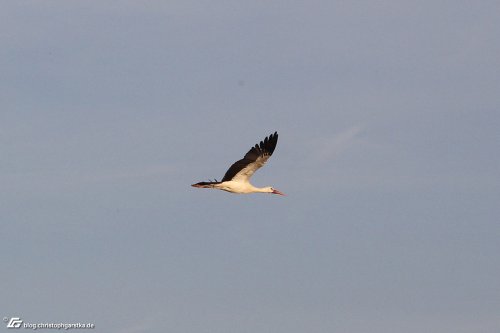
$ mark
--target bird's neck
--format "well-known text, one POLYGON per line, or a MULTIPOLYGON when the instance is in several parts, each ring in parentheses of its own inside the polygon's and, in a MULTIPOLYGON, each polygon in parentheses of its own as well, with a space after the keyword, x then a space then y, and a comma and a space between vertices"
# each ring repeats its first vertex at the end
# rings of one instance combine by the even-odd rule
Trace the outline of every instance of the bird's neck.
POLYGON ((255 192, 262 193, 271 193, 272 191, 270 187, 267 187, 257 188, 256 187, 254 188, 255 192))

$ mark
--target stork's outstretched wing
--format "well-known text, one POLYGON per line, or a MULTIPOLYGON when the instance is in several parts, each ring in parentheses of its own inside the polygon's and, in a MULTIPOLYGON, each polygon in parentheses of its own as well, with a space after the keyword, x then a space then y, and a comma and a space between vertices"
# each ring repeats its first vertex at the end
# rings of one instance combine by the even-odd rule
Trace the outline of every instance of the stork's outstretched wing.
POLYGON ((223 178, 222 182, 231 180, 235 181, 248 182, 249 178, 253 175, 255 171, 262 167, 273 153, 276 147, 278 139, 278 135, 276 131, 275 133, 270 135, 250 149, 242 159, 236 162, 228 169, 223 178))

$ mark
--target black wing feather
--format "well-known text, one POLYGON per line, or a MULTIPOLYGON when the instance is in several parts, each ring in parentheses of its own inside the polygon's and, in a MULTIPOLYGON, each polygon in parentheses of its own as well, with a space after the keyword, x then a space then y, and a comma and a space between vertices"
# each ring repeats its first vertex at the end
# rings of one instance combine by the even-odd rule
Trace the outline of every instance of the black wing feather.
POLYGON ((231 180, 234 177, 244 168, 249 164, 254 162, 261 156, 271 156, 273 153, 276 147, 278 139, 278 135, 276 131, 275 133, 270 135, 258 144, 251 148, 245 155, 243 159, 239 160, 232 165, 227 171, 222 180, 222 182, 231 180))

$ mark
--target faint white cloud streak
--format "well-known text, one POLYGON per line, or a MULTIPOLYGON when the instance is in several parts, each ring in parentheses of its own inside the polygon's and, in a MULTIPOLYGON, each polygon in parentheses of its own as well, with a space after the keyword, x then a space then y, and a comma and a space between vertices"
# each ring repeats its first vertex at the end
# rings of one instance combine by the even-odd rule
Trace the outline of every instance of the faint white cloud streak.
MULTIPOLYGON (((301 191, 305 188, 323 186, 339 180, 339 173, 342 168, 338 165, 351 165, 353 159, 348 157, 341 163, 339 163, 334 166, 332 162, 338 159, 340 155, 347 153, 350 149, 358 149, 360 144, 366 145, 366 142, 362 141, 360 137, 365 127, 361 125, 353 125, 336 133, 326 136, 320 136, 300 141, 301 151, 307 152, 298 161, 294 155, 290 155, 288 164, 293 166, 294 178, 298 180, 294 182, 289 186, 297 186, 296 190, 301 191)), ((352 170, 348 166, 347 170, 352 170)))
POLYGON ((338 133, 331 137, 319 139, 314 145, 316 148, 313 152, 313 160, 320 163, 328 161, 333 159, 346 150, 350 146, 354 143, 359 135, 363 130, 363 126, 357 125, 348 128, 339 133, 338 133))

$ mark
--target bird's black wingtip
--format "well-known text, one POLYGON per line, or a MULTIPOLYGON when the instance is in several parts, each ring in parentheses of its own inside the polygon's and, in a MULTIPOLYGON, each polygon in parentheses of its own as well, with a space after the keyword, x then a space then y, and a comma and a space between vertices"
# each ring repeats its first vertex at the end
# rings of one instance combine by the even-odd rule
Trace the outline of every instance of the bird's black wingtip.
POLYGON ((262 141, 260 143, 260 148, 263 152, 264 151, 270 155, 272 155, 276 147, 278 139, 278 134, 276 130, 275 132, 271 134, 262 141))

